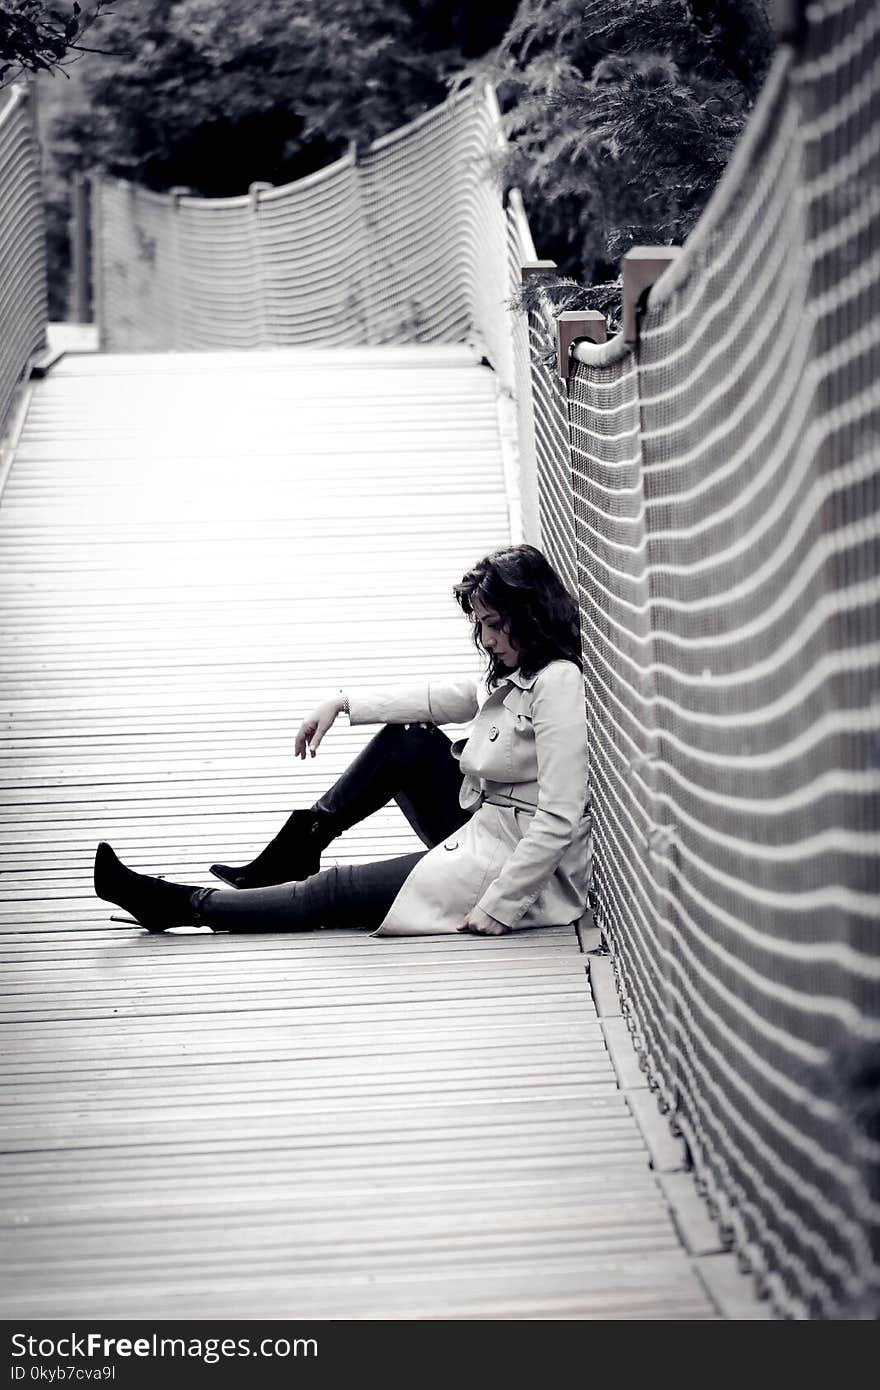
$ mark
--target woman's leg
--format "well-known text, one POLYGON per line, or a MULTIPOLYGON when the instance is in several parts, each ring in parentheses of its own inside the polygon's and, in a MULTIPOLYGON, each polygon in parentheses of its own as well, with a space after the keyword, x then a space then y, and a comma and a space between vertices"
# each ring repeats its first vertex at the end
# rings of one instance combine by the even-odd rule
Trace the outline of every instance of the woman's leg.
POLYGON ((461 826, 467 818, 458 801, 463 777, 459 765, 452 753, 450 741, 436 725, 386 725, 369 742, 330 789, 313 805, 312 810, 330 816, 338 834, 363 820, 393 799, 400 807, 412 827, 429 849, 461 826))
POLYGON ((374 930, 383 920, 410 872, 427 851, 417 852, 371 863, 330 867, 302 881, 255 889, 204 889, 195 898, 194 923, 209 926, 215 931, 254 932, 308 930, 324 927, 374 930))
POLYGON ((430 848, 462 825, 467 817, 459 803, 462 775, 448 739, 435 725, 386 725, 368 743, 327 792, 307 811, 295 810, 268 846, 250 863, 239 868, 215 863, 210 870, 237 889, 255 888, 304 879, 319 871, 321 853, 333 839, 394 799, 422 841, 430 848))
POLYGON ((409 874, 426 850, 374 863, 332 867, 301 882, 241 891, 193 887, 134 872, 121 862, 107 843, 100 843, 95 860, 94 883, 96 895, 123 908, 150 931, 159 932, 179 925, 207 925, 216 930, 239 932, 287 931, 323 927, 348 927, 373 929, 380 924, 409 874))

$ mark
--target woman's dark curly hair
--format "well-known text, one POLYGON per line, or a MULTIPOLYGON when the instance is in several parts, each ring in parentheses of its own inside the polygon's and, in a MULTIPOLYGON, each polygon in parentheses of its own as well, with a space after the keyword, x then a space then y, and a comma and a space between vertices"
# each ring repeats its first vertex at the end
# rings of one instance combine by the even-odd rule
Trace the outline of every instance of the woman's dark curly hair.
MULTIPOLYGON (((579 615, 577 604, 555 571, 541 552, 528 543, 496 551, 477 562, 454 588, 454 594, 463 611, 473 617, 473 600, 477 599, 486 607, 498 612, 520 654, 520 668, 525 675, 533 675, 554 659, 565 658, 581 667, 579 615)), ((487 652, 480 641, 479 626, 474 625, 474 644, 488 659, 487 685, 491 690, 506 676, 507 670, 492 653, 487 652)))

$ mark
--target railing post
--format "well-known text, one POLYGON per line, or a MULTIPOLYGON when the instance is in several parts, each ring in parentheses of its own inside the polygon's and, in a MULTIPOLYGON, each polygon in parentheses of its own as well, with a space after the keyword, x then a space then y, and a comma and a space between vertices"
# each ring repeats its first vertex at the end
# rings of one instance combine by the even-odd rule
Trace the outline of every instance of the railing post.
POLYGON ((622 333, 625 344, 633 347, 638 337, 638 319, 642 297, 659 279, 667 268, 680 256, 682 248, 669 246, 639 246, 631 249, 625 256, 623 262, 623 298, 622 333))
POLYGON ((183 326, 185 315, 185 305, 183 289, 181 238, 178 218, 181 198, 192 195, 192 190, 189 186, 175 185, 168 190, 172 216, 173 258, 172 274, 173 292, 173 303, 170 307, 170 316, 174 326, 173 331, 172 343, 175 348, 182 348, 184 344, 183 326))
POLYGON ((521 278, 524 285, 529 278, 535 275, 543 273, 554 273, 557 269, 557 265, 555 261, 547 259, 548 260, 539 260, 523 264, 521 268, 521 278))
POLYGON ((556 321, 557 347, 557 370, 560 377, 567 382, 570 371, 570 355, 573 344, 578 340, 586 339, 596 344, 603 344, 607 339, 607 326, 605 316, 599 310, 588 310, 565 311, 558 315, 556 321))
POLYGON ((799 47, 805 35, 807 27, 806 0, 771 0, 769 17, 772 30, 778 43, 785 43, 799 47))
POLYGON ((571 588, 574 597, 579 599, 577 520, 574 507, 575 489, 575 436, 572 415, 571 381, 570 376, 572 347, 577 341, 586 339, 596 344, 604 344, 607 339, 607 326, 604 314, 596 310, 583 309, 563 312, 555 315, 556 372, 560 382, 559 393, 565 421, 565 441, 566 465, 565 482, 568 496, 571 500, 566 522, 569 529, 572 558, 571 588))
POLYGON ((103 261, 102 186, 102 176, 99 170, 93 169, 88 176, 90 243, 91 303, 92 322, 96 325, 98 348, 106 347, 106 333, 104 291, 103 261))
MULTIPOLYGON (((389 340, 389 326, 382 305, 383 296, 388 296, 396 280, 395 267, 387 259, 377 260, 379 239, 368 204, 369 166, 364 167, 364 153, 369 153, 369 144, 365 151, 355 138, 349 142, 347 153, 351 169, 352 224, 357 236, 352 238, 351 262, 356 265, 350 301, 353 311, 360 314, 363 327, 363 341, 369 345, 377 345, 389 340)), ((391 334, 399 324, 392 323, 390 327, 391 334)))
POLYGON ((78 173, 73 176, 71 191, 70 235, 71 253, 70 287, 68 298, 68 320, 78 323, 87 323, 93 321, 92 299, 90 281, 91 248, 90 207, 89 181, 85 175, 78 173))
MULTIPOLYGON (((523 531, 525 539, 540 546, 542 540, 540 491, 538 477, 535 419, 535 360, 532 348, 532 336, 527 315, 523 319, 525 359, 528 365, 528 402, 519 406, 518 417, 520 432, 520 494, 523 531)), ((523 263, 519 271, 523 287, 535 276, 556 272, 556 261, 544 259, 523 263)))
POLYGON ((248 188, 250 218, 250 231, 258 304, 260 346, 266 347, 271 345, 271 333, 268 318, 266 273, 260 237, 259 206, 261 193, 272 189, 274 185, 266 181, 253 181, 248 188))
MULTIPOLYGON (((40 181, 43 154, 38 121, 38 109, 39 93, 36 75, 31 75, 26 80, 24 86, 25 108, 29 116, 31 146, 36 162, 36 178, 40 181)), ((39 274, 41 282, 42 316, 42 323, 40 347, 44 350, 48 345, 49 300, 48 269, 46 246, 46 219, 45 206, 42 199, 39 199, 39 214, 42 231, 39 256, 41 268, 39 274)))

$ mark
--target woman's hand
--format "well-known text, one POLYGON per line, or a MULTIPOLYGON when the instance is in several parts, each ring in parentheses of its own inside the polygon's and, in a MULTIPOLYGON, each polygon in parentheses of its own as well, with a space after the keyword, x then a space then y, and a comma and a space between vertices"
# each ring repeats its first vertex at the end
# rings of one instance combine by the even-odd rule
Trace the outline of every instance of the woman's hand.
POLYGON ((463 924, 456 929, 459 932, 469 932, 473 934, 490 935, 497 935, 506 934, 511 930, 506 924, 499 922, 481 909, 475 906, 468 914, 463 924))
POLYGON ((324 736, 333 724, 343 707, 343 699, 341 695, 324 701, 302 722, 295 739, 295 756, 305 759, 307 750, 314 757, 324 736))

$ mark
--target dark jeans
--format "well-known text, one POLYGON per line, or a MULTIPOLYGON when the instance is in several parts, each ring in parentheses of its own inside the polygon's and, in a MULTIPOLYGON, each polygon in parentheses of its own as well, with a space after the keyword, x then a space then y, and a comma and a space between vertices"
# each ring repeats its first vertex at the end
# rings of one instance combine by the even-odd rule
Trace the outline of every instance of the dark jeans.
MULTIPOLYGON (((386 725, 364 748, 329 791, 315 805, 314 810, 328 814, 339 831, 357 823, 393 799, 428 848, 442 841, 469 818, 458 802, 462 776, 447 737, 435 725, 386 725)), ((204 889, 196 899, 199 923, 221 931, 252 932, 334 927, 375 929, 382 921, 411 870, 427 851, 417 852, 367 864, 333 866, 301 881, 254 889, 204 889)))

